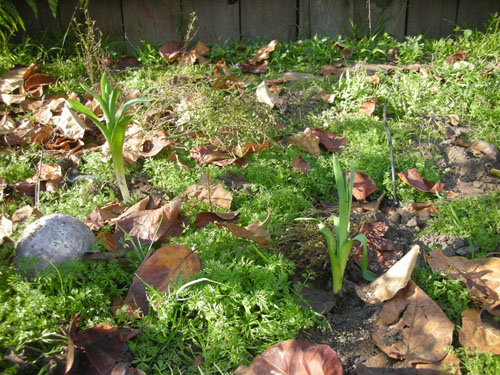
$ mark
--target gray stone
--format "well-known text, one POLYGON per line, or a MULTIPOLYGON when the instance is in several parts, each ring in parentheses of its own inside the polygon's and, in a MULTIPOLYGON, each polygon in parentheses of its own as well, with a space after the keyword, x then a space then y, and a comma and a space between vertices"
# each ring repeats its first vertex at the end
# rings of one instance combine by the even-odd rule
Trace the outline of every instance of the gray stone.
POLYGON ((431 214, 428 212, 424 212, 422 213, 421 213, 416 216, 418 225, 421 226, 425 225, 431 218, 431 214))
POLYGON ((418 225, 418 223, 416 217, 413 216, 410 220, 407 221, 406 225, 409 227, 417 227, 418 225))
POLYGON ((401 224, 406 225, 407 225, 408 221, 411 220, 414 216, 411 212, 405 209, 401 209, 400 214, 401 216, 400 221, 401 219, 401 224))
POLYGON ((465 246, 466 246, 466 241, 461 238, 458 237, 453 240, 453 247, 457 249, 461 248, 465 246))
POLYGON ((456 255, 456 252, 454 248, 452 247, 447 247, 443 250, 443 254, 448 257, 451 257, 456 255))
POLYGON ((59 214, 54 214, 40 218, 25 228, 18 240, 16 247, 15 263, 17 267, 26 272, 27 275, 32 276, 45 267, 49 266, 50 262, 55 264, 67 260, 74 259, 86 252, 89 251, 92 244, 96 241, 94 234, 82 223, 71 216, 59 214))

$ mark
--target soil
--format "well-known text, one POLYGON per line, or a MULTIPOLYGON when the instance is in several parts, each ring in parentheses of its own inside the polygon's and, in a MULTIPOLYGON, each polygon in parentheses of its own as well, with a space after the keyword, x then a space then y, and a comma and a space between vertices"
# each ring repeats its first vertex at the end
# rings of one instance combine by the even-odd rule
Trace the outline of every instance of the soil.
MULTIPOLYGON (((362 373, 362 369, 356 370, 356 366, 365 363, 371 358, 381 352, 374 344, 371 338, 372 327, 381 305, 368 305, 356 295, 353 285, 366 283, 362 278, 358 267, 351 261, 346 270, 343 293, 337 297, 332 294, 331 273, 328 255, 323 236, 319 234, 315 224, 303 222, 299 225, 289 227, 285 230, 278 247, 289 258, 296 263, 296 275, 301 275, 307 270, 313 270, 317 278, 307 283, 311 286, 303 291, 304 296, 314 310, 321 313, 331 326, 331 330, 311 329, 301 332, 297 339, 310 342, 330 345, 337 353, 343 365, 345 375, 362 373)), ((471 250, 463 238, 426 231, 421 233, 431 216, 427 213, 414 215, 407 207, 396 208, 385 205, 383 201, 378 211, 352 215, 352 227, 356 230, 365 222, 384 222, 388 227, 385 238, 393 242, 402 250, 395 261, 399 259, 414 245, 419 245, 421 250, 417 266, 425 266, 423 255, 430 248, 443 249, 446 256, 465 255, 471 250)), ((490 160, 485 154, 474 154, 468 149, 445 141, 439 144, 414 144, 424 152, 440 153, 441 157, 436 162, 437 166, 447 171, 444 177, 445 190, 455 193, 453 199, 488 194, 499 189, 500 179, 487 175, 492 168, 500 169, 500 160, 490 160)), ((318 217, 329 217, 335 209, 332 205, 323 202, 318 207, 318 217)))

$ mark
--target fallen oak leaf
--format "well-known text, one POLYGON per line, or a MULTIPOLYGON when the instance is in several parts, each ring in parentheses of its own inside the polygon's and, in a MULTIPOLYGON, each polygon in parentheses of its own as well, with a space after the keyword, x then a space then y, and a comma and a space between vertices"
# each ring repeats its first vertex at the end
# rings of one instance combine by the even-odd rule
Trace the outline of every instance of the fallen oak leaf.
POLYGON ((225 76, 229 76, 231 74, 230 73, 227 67, 226 62, 224 58, 220 59, 215 65, 214 70, 214 76, 219 77, 225 76))
POLYGON ((375 110, 377 100, 376 97, 366 101, 366 102, 362 104, 359 110, 360 112, 364 114, 368 117, 371 117, 375 110))
POLYGON ((312 128, 308 127, 303 132, 293 135, 289 137, 289 143, 296 146, 296 147, 317 157, 322 153, 319 147, 320 141, 320 137, 314 134, 312 128))
POLYGON ((447 355, 446 348, 452 344, 454 325, 446 316, 436 303, 420 289, 411 279, 404 289, 399 290, 393 298, 385 303, 377 317, 372 333, 372 338, 377 346, 388 356, 395 359, 402 360, 409 364, 439 362, 447 355))
POLYGON ((161 247, 157 250, 149 257, 145 259, 136 272, 128 293, 123 302, 123 305, 127 305, 133 310, 140 309, 147 316, 149 309, 149 302, 146 296, 147 285, 155 289, 160 292, 169 292, 173 283, 177 282, 178 278, 186 279, 201 270, 201 262, 199 257, 195 252, 190 250, 187 246, 179 244, 172 244, 161 247))
POLYGON ((47 76, 42 74, 33 74, 29 76, 29 77, 24 83, 24 87, 26 91, 32 91, 42 86, 54 84, 56 82, 56 78, 51 76, 47 76))
POLYGON ((231 208, 232 197, 231 193, 224 188, 221 184, 213 184, 205 173, 202 173, 200 180, 197 184, 189 185, 180 195, 182 199, 192 199, 194 198, 205 203, 212 205, 212 204, 227 210, 231 208))
POLYGON ((466 50, 460 50, 446 57, 446 59, 448 62, 448 64, 451 64, 455 62, 465 60, 467 52, 469 52, 466 50))
POLYGON ((251 240, 264 247, 268 247, 271 241, 270 236, 266 229, 263 226, 267 219, 263 222, 258 221, 246 227, 242 227, 232 223, 228 222, 220 222, 218 221, 214 223, 220 228, 224 227, 228 229, 235 237, 251 240))
POLYGON ((211 223, 220 222, 225 222, 234 223, 238 221, 239 212, 212 212, 202 211, 197 214, 194 224, 196 228, 202 228, 206 226, 211 223))
POLYGON ((407 171, 403 172, 397 174, 400 179, 407 184, 420 191, 433 194, 437 192, 441 192, 444 188, 444 184, 438 181, 434 184, 428 181, 423 179, 418 172, 416 168, 414 168, 407 171))
POLYGON ((347 139, 341 136, 336 135, 326 130, 322 129, 315 128, 311 128, 312 134, 318 137, 320 144, 324 147, 329 151, 333 153, 341 153, 343 148, 347 147, 348 143, 347 139))
POLYGON ((171 41, 166 43, 159 49, 159 51, 160 55, 164 58, 166 62, 172 62, 176 60, 183 49, 185 44, 181 41, 171 41))
POLYGON ((366 199, 367 196, 379 189, 373 179, 369 176, 363 173, 358 171, 354 171, 353 192, 354 197, 359 201, 366 199))
POLYGON ((481 310, 467 310, 462 312, 462 328, 459 332, 459 341, 462 346, 477 350, 483 353, 491 353, 495 355, 500 355, 500 328, 497 322, 496 327, 481 320, 481 310))
POLYGON ((235 375, 258 375, 269 374, 292 375, 343 375, 342 365, 336 353, 330 346, 308 343, 295 340, 286 340, 270 347, 255 359, 249 367, 241 366, 236 370, 235 375))
POLYGON ((256 74, 263 74, 267 73, 268 69, 268 62, 267 60, 263 62, 265 63, 260 64, 256 64, 244 63, 241 64, 241 68, 243 72, 251 73, 256 74))
POLYGON ((233 89, 238 91, 238 92, 242 93, 242 88, 243 82, 237 77, 233 75, 224 75, 226 76, 221 76, 217 78, 215 82, 211 85, 211 89, 214 90, 220 90, 233 89))
POLYGON ((448 277, 461 280, 465 282, 466 286, 471 292, 473 296, 484 304, 487 311, 496 316, 500 316, 500 311, 498 304, 500 293, 500 258, 494 257, 475 259, 469 259, 459 256, 447 257, 440 251, 434 250, 424 257, 434 273, 435 272, 444 272, 448 277))
POLYGON ((411 212, 418 215, 419 214, 427 212, 437 215, 439 212, 433 202, 413 202, 415 203, 411 203, 408 207, 411 212))
POLYGON ((297 156, 297 157, 293 159, 292 164, 294 170, 301 172, 306 175, 308 174, 310 167, 310 163, 303 159, 302 156, 297 156))
POLYGON ((249 60, 249 64, 256 64, 261 61, 269 58, 271 52, 275 50, 276 45, 278 44, 278 40, 272 40, 270 43, 265 46, 260 47, 256 54, 249 60))

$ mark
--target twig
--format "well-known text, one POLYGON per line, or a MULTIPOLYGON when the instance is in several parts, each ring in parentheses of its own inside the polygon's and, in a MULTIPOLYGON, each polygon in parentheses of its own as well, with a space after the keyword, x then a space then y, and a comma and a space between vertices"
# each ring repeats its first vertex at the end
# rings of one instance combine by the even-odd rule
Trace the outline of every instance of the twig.
POLYGON ((38 167, 37 172, 36 183, 35 187, 34 208, 38 210, 39 208, 39 202, 40 186, 41 174, 42 164, 43 154, 43 150, 40 150, 40 158, 38 167))

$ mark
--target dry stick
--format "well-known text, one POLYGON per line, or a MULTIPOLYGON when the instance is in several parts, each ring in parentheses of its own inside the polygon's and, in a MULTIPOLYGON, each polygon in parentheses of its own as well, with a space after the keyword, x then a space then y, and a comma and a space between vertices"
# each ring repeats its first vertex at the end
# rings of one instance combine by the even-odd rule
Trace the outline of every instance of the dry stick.
POLYGON ((384 105, 383 112, 383 118, 386 131, 387 135, 390 152, 391 166, 392 178, 393 186, 394 206, 397 207, 399 206, 399 203, 396 192, 396 183, 395 172, 394 155, 393 151, 391 134, 388 126, 386 112, 389 97, 387 97, 384 105))
POLYGON ((210 209, 214 210, 213 209, 211 198, 210 181, 210 176, 209 167, 207 167, 207 185, 208 197, 210 209))

